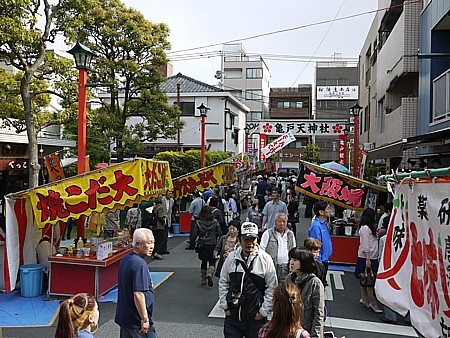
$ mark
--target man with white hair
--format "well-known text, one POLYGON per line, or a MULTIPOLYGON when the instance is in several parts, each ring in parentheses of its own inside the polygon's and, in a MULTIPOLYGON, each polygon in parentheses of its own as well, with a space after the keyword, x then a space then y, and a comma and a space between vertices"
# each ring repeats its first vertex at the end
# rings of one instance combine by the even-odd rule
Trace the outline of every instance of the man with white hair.
POLYGON ((147 263, 144 257, 151 257, 154 247, 154 239, 152 231, 146 228, 139 228, 134 231, 133 238, 133 250, 121 260, 118 274, 119 278, 118 283, 118 298, 116 310, 115 321, 120 327, 120 337, 124 338, 143 337, 156 338, 156 332, 152 318, 154 299, 154 292, 153 285, 147 263))

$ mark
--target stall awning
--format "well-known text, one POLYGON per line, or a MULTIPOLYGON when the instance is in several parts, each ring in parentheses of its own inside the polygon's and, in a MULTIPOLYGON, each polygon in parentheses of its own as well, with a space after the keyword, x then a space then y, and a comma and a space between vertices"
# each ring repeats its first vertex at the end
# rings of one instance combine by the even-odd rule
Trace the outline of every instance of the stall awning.
POLYGON ((407 142, 407 139, 401 139, 403 140, 399 141, 379 147, 376 148, 367 152, 367 160, 369 161, 371 160, 384 159, 396 157, 401 157, 403 154, 404 147, 407 142))

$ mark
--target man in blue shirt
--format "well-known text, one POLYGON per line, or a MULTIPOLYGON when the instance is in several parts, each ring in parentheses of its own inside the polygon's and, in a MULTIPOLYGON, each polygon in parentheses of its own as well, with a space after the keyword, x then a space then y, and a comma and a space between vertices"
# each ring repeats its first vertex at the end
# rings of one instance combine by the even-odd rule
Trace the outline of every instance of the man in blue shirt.
POLYGON ((308 237, 314 238, 320 241, 322 245, 317 261, 323 264, 328 271, 328 262, 332 254, 332 243, 329 229, 326 222, 329 219, 331 210, 326 202, 320 201, 315 203, 313 209, 316 216, 313 221, 308 232, 308 237))
POLYGON ((151 230, 144 228, 137 228, 133 235, 133 250, 121 260, 119 269, 118 290, 118 300, 116 310, 115 322, 120 326, 120 338, 132 338, 141 337, 156 338, 156 333, 152 317, 154 298, 154 292, 153 285, 147 263, 144 258, 151 256, 154 248, 154 238, 151 230))
POLYGON ((288 215, 288 212, 286 204, 280 200, 280 189, 275 187, 271 191, 272 200, 265 205, 262 212, 263 216, 262 223, 262 231, 273 228, 275 225, 275 218, 278 213, 282 213, 288 215))

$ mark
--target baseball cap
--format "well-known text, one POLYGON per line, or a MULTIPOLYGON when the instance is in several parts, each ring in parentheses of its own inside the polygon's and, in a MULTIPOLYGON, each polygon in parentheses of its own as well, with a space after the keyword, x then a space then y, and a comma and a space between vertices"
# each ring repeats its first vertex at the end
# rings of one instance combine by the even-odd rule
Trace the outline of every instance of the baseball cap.
POLYGON ((262 175, 258 175, 257 178, 257 180, 262 179, 263 179, 263 176, 262 175))
POLYGON ((248 238, 258 238, 258 228, 256 224, 252 222, 243 222, 241 226, 241 234, 240 232, 241 237, 248 238))

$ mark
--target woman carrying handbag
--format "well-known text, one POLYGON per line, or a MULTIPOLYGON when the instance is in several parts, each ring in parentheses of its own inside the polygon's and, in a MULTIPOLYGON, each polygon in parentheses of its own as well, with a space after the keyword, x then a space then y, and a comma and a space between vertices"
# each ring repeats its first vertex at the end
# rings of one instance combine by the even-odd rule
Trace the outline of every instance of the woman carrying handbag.
POLYGON ((378 307, 378 304, 374 294, 374 287, 376 275, 378 268, 378 242, 377 233, 376 212, 370 208, 366 208, 361 216, 360 237, 360 244, 358 250, 358 256, 355 271, 355 277, 360 279, 360 283, 361 295, 360 304, 370 309, 376 313, 380 313, 384 312, 378 307))

